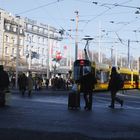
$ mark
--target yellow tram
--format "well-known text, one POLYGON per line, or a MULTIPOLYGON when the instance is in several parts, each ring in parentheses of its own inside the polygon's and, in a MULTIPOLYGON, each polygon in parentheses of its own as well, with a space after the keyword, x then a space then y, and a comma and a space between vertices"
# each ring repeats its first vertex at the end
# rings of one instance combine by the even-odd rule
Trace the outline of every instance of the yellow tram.
MULTIPOLYGON (((92 62, 88 61, 90 60, 81 59, 80 60, 76 60, 74 63, 73 74, 73 79, 75 80, 79 80, 79 79, 84 73, 84 69, 87 68, 88 68, 90 72, 91 70, 97 79, 97 83, 95 87, 95 90, 98 91, 102 90, 106 90, 108 89, 108 85, 111 72, 111 66, 107 65, 108 64, 104 64, 92 62)), ((118 66, 118 71, 122 76, 124 80, 124 89, 131 89, 140 88, 139 73, 137 70, 134 70, 126 68, 119 68, 118 66)))

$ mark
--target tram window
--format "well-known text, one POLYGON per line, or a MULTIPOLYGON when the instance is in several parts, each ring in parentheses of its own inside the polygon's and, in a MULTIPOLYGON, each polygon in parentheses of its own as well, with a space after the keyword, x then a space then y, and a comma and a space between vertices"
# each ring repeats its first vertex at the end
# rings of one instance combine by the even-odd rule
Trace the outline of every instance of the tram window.
POLYGON ((103 74, 103 83, 105 83, 109 81, 109 72, 104 72, 104 70, 102 76, 103 74))
POLYGON ((124 75, 124 80, 127 81, 131 81, 131 75, 125 74, 124 75))
POLYGON ((133 81, 137 81, 138 79, 138 75, 133 75, 133 81))
POLYGON ((105 83, 109 81, 109 72, 99 70, 97 72, 96 70, 96 75, 97 81, 98 79, 101 83, 105 83))
POLYGON ((96 71, 96 76, 97 80, 100 80, 101 78, 101 71, 99 70, 96 71))
POLYGON ((81 76, 83 76, 85 74, 84 70, 86 69, 91 72, 91 62, 87 60, 82 59, 80 60, 76 60, 74 63, 74 68, 73 72, 74 80, 79 80, 81 76))
POLYGON ((85 69, 87 69, 90 73, 91 71, 91 67, 89 66, 75 66, 74 69, 74 75, 73 75, 75 80, 79 80, 81 76, 85 75, 85 69))

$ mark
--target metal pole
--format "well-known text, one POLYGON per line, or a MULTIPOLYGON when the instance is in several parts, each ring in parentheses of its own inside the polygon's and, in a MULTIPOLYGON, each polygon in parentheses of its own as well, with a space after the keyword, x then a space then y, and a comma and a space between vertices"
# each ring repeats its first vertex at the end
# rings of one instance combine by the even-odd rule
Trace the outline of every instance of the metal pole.
POLYGON ((113 66, 114 65, 113 60, 113 47, 112 45, 111 52, 111 65, 113 66))
POLYGON ((76 32, 75 45, 75 60, 77 60, 78 52, 78 23, 79 17, 78 13, 80 12, 76 11, 75 10, 76 16, 76 32))
POLYGON ((29 68, 28 68, 30 71, 31 67, 31 56, 32 52, 31 47, 32 49, 31 42, 31 36, 29 39, 30 48, 29 51, 29 68))
POLYGON ((49 31, 50 33, 49 29, 50 31, 49 26, 48 24, 48 37, 47 35, 48 38, 47 43, 48 43, 47 56, 47 79, 51 78, 50 77, 50 72, 49 74, 50 70, 50 54, 49 56, 50 52, 50 44, 49 37, 50 39, 50 35, 49 31))
MULTIPOLYGON (((72 37, 70 38, 71 42, 69 48, 70 49, 69 52, 70 53, 69 56, 70 54, 69 59, 69 65, 71 71, 72 65, 72 57, 71 59, 72 55, 71 57, 72 52, 71 48, 72 42, 72 37)), ((71 36, 71 33, 70 34, 71 36)))
POLYGON ((115 66, 117 67, 118 58, 117 53, 117 48, 115 48, 115 66))
POLYGON ((130 40, 128 40, 128 68, 130 68, 130 40))
POLYGON ((101 63, 101 22, 99 22, 99 45, 98 58, 98 62, 101 63))
POLYGON ((19 61, 19 37, 20 31, 19 33, 20 24, 19 26, 20 22, 20 16, 16 16, 16 17, 18 20, 18 25, 17 32, 18 30, 17 34, 18 32, 17 37, 17 41, 16 54, 16 90, 18 87, 18 75, 19 61))

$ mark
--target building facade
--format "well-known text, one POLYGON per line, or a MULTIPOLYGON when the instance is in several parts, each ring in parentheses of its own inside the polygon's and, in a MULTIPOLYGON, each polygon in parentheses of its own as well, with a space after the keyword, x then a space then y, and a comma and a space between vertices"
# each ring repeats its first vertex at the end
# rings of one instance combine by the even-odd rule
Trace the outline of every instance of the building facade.
POLYGON ((61 47, 59 46, 60 42, 62 39, 61 35, 58 29, 55 28, 45 24, 39 23, 36 21, 28 18, 24 18, 12 15, 12 14, 2 9, 0 9, 0 64, 4 65, 6 69, 15 71, 15 70, 17 66, 16 60, 18 60, 18 70, 21 71, 37 71, 48 72, 51 70, 52 66, 53 55, 55 48, 61 47))
POLYGON ((3 10, 1 10, 0 13, 0 24, 1 22, 0 26, 1 30, 0 31, 1 36, 0 49, 0 63, 5 66, 6 69, 11 69, 15 70, 16 64, 17 54, 17 50, 18 48, 18 53, 19 67, 23 65, 24 65, 25 61, 24 60, 23 54, 24 42, 25 33, 24 32, 24 22, 18 17, 13 16, 12 14, 7 12, 3 10))

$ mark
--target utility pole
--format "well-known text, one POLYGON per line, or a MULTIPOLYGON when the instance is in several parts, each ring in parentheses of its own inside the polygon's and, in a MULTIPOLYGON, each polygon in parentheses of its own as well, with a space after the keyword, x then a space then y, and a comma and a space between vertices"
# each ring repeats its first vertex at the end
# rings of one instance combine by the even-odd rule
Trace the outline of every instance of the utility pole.
POLYGON ((32 50, 31 47, 32 49, 31 42, 31 37, 29 37, 29 43, 30 47, 29 52, 29 67, 28 68, 30 72, 31 66, 32 57, 31 59, 32 52, 32 50))
POLYGON ((113 66, 114 65, 113 56, 113 47, 112 45, 111 52, 111 65, 113 66))
POLYGON ((47 35, 48 39, 47 41, 48 45, 46 46, 48 46, 47 53, 47 79, 51 78, 50 77, 50 38, 49 40, 50 36, 50 28, 48 24, 48 35, 47 33, 48 37, 47 35))
POLYGON ((75 60, 77 60, 78 52, 78 27, 79 17, 78 13, 80 12, 76 11, 75 10, 76 16, 76 31, 75 44, 75 60))
POLYGON ((118 59, 117 48, 115 48, 115 66, 117 67, 118 66, 117 61, 118 63, 118 59))
POLYGON ((130 68, 130 40, 128 40, 128 68, 130 68))
POLYGON ((16 90, 18 87, 18 76, 19 62, 19 47, 20 43, 19 45, 20 42, 19 42, 20 28, 20 16, 16 16, 16 17, 18 20, 17 34, 17 41, 16 54, 16 90))
POLYGON ((99 39, 98 46, 99 44, 98 57, 98 62, 101 63, 101 22, 99 22, 99 39))

